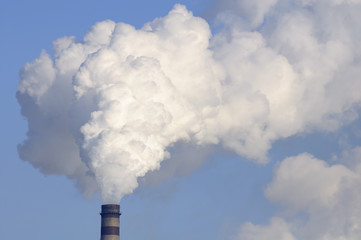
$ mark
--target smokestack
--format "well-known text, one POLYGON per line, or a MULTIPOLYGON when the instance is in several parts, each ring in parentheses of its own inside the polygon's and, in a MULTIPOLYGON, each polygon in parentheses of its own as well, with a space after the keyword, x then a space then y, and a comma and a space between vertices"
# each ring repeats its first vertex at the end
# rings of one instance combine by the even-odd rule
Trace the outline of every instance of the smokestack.
POLYGON ((101 240, 119 240, 119 218, 121 214, 120 211, 120 206, 116 204, 105 204, 107 205, 102 205, 102 210, 100 214, 101 216, 101 240))

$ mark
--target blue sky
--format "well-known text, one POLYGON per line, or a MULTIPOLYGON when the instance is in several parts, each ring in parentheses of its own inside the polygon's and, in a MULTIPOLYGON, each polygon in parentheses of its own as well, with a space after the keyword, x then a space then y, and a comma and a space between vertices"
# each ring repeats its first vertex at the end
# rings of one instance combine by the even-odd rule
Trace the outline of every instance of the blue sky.
MULTIPOLYGON (((100 192, 85 198, 72 181, 63 175, 44 174, 18 156, 17 145, 25 140, 28 127, 27 119, 23 117, 16 97, 20 71, 24 64, 38 58, 44 48, 52 57, 53 40, 74 35, 79 42, 94 23, 109 19, 115 22, 123 22, 140 28, 146 23, 167 15, 176 3, 184 4, 190 12, 207 20, 213 35, 210 46, 216 60, 227 75, 222 83, 237 82, 233 89, 225 91, 225 96, 247 95, 246 100, 242 98, 228 104, 240 110, 239 124, 233 124, 235 134, 224 131, 209 133, 210 138, 215 135, 220 141, 216 144, 209 144, 209 139, 192 138, 189 152, 202 157, 201 161, 181 160, 187 150, 187 146, 167 147, 175 157, 162 162, 161 169, 139 179, 140 186, 121 200, 121 239, 199 239, 262 240, 269 235, 283 240, 308 239, 337 239, 341 237, 355 240, 360 232, 361 209, 356 203, 361 194, 357 184, 361 182, 360 147, 361 130, 359 117, 361 100, 359 75, 361 71, 358 27, 361 22, 356 10, 361 8, 360 2, 340 1, 339 5, 322 1, 299 1, 294 5, 285 0, 257 0, 253 5, 241 0, 213 2, 209 0, 185 1, 135 1, 123 2, 114 0, 96 1, 15 1, 4 1, 0 10, 1 49, 0 66, 1 89, 0 102, 2 110, 1 141, 2 165, 0 169, 0 186, 3 191, 0 203, 0 239, 7 239, 82 239, 98 239, 100 234, 100 206, 102 202, 100 192), (261 123, 262 138, 247 130, 254 122, 261 123), (269 100, 270 112, 265 118, 259 94, 269 100), (296 117, 287 114, 286 121, 279 116, 293 111, 297 112, 296 117), (267 84, 273 81, 277 89, 287 89, 280 93, 267 84), (198 140, 203 147, 199 151, 192 148, 198 140), (330 12, 334 14, 332 21, 328 16, 330 12), (234 138, 241 143, 235 147, 234 138), (283 104, 284 99, 289 100, 290 104, 283 104), (254 95, 248 95, 247 91, 254 91, 254 95), (256 52, 249 56, 247 50, 256 52), (248 109, 244 117, 242 109, 248 109), (263 78, 270 78, 265 84, 263 78), (314 187, 308 181, 315 181, 314 187), (338 219, 332 222, 324 219, 338 219)), ((227 109, 219 119, 227 126, 227 109)))

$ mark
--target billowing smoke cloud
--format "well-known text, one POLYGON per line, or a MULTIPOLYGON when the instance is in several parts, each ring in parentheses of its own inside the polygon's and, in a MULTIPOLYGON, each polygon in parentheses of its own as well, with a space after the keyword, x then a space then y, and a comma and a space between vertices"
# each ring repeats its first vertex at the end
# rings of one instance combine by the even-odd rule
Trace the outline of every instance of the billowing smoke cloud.
MULTIPOLYGON (((242 0, 221 2, 225 11, 217 15, 217 22, 221 28, 213 37, 207 21, 194 15, 181 5, 176 5, 165 17, 156 19, 137 30, 128 24, 105 21, 93 26, 79 43, 72 36, 55 40, 52 58, 44 51, 37 59, 23 67, 17 97, 29 125, 28 137, 19 147, 19 155, 46 174, 64 174, 75 180, 80 189, 89 194, 100 189, 105 203, 118 202, 123 196, 132 192, 138 185, 137 179, 150 171, 158 169, 162 160, 172 156, 167 150, 179 142, 202 146, 209 145, 218 145, 259 163, 268 163, 267 153, 274 141, 297 134, 316 130, 323 131, 333 131, 357 118, 357 108, 361 103, 360 60, 360 32, 359 1, 314 1, 258 0, 251 3, 242 0)), ((283 229, 289 229, 281 220, 277 219, 271 223, 283 229)), ((275 184, 268 196, 278 189, 275 184)), ((313 199, 306 199, 301 207, 313 199)))

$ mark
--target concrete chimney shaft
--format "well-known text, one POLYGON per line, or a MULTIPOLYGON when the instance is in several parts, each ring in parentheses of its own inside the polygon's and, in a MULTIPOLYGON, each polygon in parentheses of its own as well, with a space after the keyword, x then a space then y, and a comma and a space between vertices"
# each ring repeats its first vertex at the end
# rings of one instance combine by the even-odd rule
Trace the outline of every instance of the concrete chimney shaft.
POLYGON ((119 240, 119 218, 121 214, 120 211, 120 206, 116 204, 105 204, 107 205, 102 205, 102 212, 100 213, 101 217, 101 240, 119 240))

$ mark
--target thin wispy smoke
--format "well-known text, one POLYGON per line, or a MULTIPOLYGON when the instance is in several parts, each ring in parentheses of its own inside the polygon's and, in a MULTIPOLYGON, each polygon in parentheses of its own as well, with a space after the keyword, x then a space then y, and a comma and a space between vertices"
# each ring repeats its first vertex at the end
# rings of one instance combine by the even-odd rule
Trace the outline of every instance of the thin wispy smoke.
MULTIPOLYGON (((358 118, 357 111, 361 102, 361 90, 360 46, 361 34, 360 1, 306 1, 268 0, 240 1, 223 1, 214 5, 223 10, 216 15, 217 31, 213 36, 209 24, 203 19, 195 16, 182 5, 176 5, 166 16, 147 23, 140 30, 124 23, 116 23, 109 20, 97 23, 88 32, 80 42, 73 37, 65 37, 54 41, 52 56, 43 51, 40 57, 22 67, 17 96, 23 112, 29 123, 27 138, 18 148, 21 157, 46 174, 63 174, 76 181, 80 189, 87 194, 100 190, 105 203, 117 203, 125 195, 131 193, 138 185, 137 179, 158 168, 163 160, 172 157, 168 150, 180 142, 195 146, 217 145, 262 164, 269 162, 267 154, 274 141, 298 134, 316 131, 334 131, 358 118)), ((293 168, 288 159, 281 165, 274 180, 267 190, 267 196, 274 201, 288 204, 297 209, 305 207, 319 197, 320 204, 326 204, 329 195, 336 194, 340 179, 353 174, 346 168, 329 168, 307 154, 294 159, 306 159, 303 163, 325 172, 325 180, 336 171, 340 178, 333 179, 334 188, 319 192, 319 196, 309 196, 313 199, 289 199, 282 195, 290 186, 283 186, 283 168, 293 168)), ((241 239, 261 239, 269 231, 280 239, 295 239, 291 233, 272 232, 274 227, 286 232, 292 228, 282 219, 276 218, 266 227, 249 224, 242 228, 241 239)), ((189 160, 186 168, 191 169, 189 160)))

